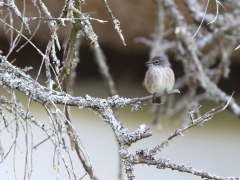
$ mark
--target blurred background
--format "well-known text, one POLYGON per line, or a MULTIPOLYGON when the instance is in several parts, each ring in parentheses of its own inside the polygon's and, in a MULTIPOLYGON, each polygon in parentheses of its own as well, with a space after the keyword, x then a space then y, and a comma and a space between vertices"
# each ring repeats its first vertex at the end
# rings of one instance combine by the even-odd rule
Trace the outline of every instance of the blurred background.
MULTIPOLYGON (((146 70, 145 62, 149 60, 150 47, 136 41, 138 37, 152 39, 156 25, 156 6, 152 1, 138 0, 113 0, 108 2, 115 17, 121 22, 120 26, 126 42, 126 46, 123 45, 114 28, 108 13, 102 1, 87 1, 82 7, 82 11, 91 16, 109 22, 102 24, 95 21, 91 21, 94 31, 98 36, 99 43, 106 57, 110 73, 114 80, 117 92, 120 96, 132 98, 145 96, 149 94, 142 84, 146 70)), ((186 132, 184 136, 175 138, 157 157, 163 157, 179 164, 187 165, 221 176, 240 176, 240 160, 239 156, 240 148, 240 120, 226 109, 223 113, 216 114, 213 119, 201 126, 194 127, 186 132)), ((107 125, 97 116, 87 109, 80 110, 76 108, 71 108, 72 121, 89 155, 97 176, 101 179, 118 179, 119 160, 118 155, 118 146, 111 128, 107 125)), ((146 102, 142 110, 132 112, 130 106, 119 110, 119 118, 124 125, 131 132, 135 130, 142 124, 149 126, 154 135, 133 145, 129 150, 133 153, 140 148, 151 148, 170 136, 176 129, 181 128, 184 121, 181 117, 183 112, 176 114, 169 119, 165 119, 163 114, 161 117, 162 125, 161 129, 151 122, 154 118, 153 109, 150 102, 146 102)), ((77 76, 72 91, 72 95, 85 97, 87 93, 94 97, 107 98, 109 93, 103 81, 90 46, 86 40, 82 38, 79 53, 80 61, 77 66, 77 76)), ((54 147, 49 140, 33 150, 32 160, 32 179, 58 179, 57 171, 53 167, 53 161, 54 147)), ((1 179, 14 179, 16 174, 16 179, 23 178, 25 160, 26 140, 23 132, 20 127, 17 150, 11 151, 5 161, 0 164, 1 179)), ((161 170, 145 165, 136 165, 134 171, 137 180, 154 179, 201 179, 192 175, 167 169, 161 170)), ((221 78, 217 86, 229 95, 235 90, 234 97, 240 105, 239 96, 240 88, 239 81, 240 73, 239 50, 235 50, 231 55, 230 73, 228 78, 221 78)), ((13 51, 8 58, 9 62, 14 60, 14 65, 20 67, 32 66, 33 70, 28 72, 34 79, 37 75, 42 59, 33 47, 28 44, 18 52, 13 51)), ((44 52, 50 36, 46 23, 42 21, 40 27, 31 41, 43 52, 44 52)), ((3 56, 9 53, 10 36, 7 32, 5 26, 0 26, 0 48, 3 56)), ((9 131, 4 130, 0 135, 2 146, 6 147, 4 151, 6 154, 11 145, 16 127, 12 125, 9 131)), ((44 1, 53 17, 59 17, 65 2, 64 0, 44 1)), ((31 109, 34 116, 48 127, 49 121, 44 108, 36 103, 32 103, 31 109)), ((177 79, 184 74, 182 63, 175 59, 175 51, 168 51, 168 56, 177 79)), ((37 127, 31 124, 31 132, 38 135, 33 137, 33 146, 45 139, 46 135, 37 127)), ((69 150, 73 158, 73 163, 79 176, 86 174, 74 151, 69 150)), ((68 25, 60 29, 58 33, 61 45, 65 43, 69 32, 68 25)), ((38 16, 38 12, 34 8, 33 3, 27 2, 26 7, 26 17, 38 16)), ((201 115, 202 114, 219 105, 209 101, 202 101, 201 115)), ((16 92, 18 98, 26 111, 28 99, 20 93, 16 92)), ((67 179, 68 175, 62 162, 60 162, 61 166, 59 179, 67 179)), ((186 18, 188 14, 182 1, 176 1, 177 5, 186 18)), ((214 1, 210 1, 208 12, 216 12, 216 6, 214 1)), ((43 66, 39 82, 45 86, 45 70, 43 66)), ((12 99, 10 95, 0 87, 0 94, 12 99)), ((30 28, 35 29, 38 21, 29 21, 30 28)), ((13 15, 16 28, 20 27, 20 21, 13 15)), ((166 15, 166 29, 171 29, 171 24, 166 15)), ((57 53, 59 60, 63 59, 63 49, 57 53)), ((23 1, 16 2, 19 9, 23 9, 23 1)), ((167 35, 167 39, 172 40, 176 38, 173 34, 167 35)), ((229 11, 220 8, 218 13, 229 11)), ((211 50, 211 46, 207 46, 206 51, 211 50)), ((191 20, 187 19, 187 23, 191 24, 191 20)), ((124 173, 122 179, 127 179, 124 173)), ((87 174, 83 179, 89 179, 87 174)), ((180 90, 183 94, 186 89, 180 90)), ((68 154, 62 154, 67 158, 68 154)), ((1 122, 1 131, 3 127, 1 122)))

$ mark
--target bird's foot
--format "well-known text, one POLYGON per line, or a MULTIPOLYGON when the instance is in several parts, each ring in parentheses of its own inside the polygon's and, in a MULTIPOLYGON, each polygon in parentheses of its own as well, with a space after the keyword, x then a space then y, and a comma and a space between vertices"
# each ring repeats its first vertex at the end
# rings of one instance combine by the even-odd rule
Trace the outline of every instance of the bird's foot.
POLYGON ((161 104, 161 97, 156 97, 156 94, 158 93, 153 93, 152 97, 153 95, 152 103, 155 104, 161 104))
POLYGON ((156 94, 158 93, 153 93, 152 96, 152 101, 156 101, 156 94))
POLYGON ((167 89, 164 90, 164 95, 166 96, 168 93, 167 89))

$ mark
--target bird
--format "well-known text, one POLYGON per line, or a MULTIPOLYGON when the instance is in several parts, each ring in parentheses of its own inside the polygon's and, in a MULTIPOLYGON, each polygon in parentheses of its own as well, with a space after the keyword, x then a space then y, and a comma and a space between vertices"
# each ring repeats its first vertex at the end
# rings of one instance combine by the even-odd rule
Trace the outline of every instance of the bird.
POLYGON ((161 93, 163 92, 167 93, 167 91, 172 89, 173 87, 175 82, 175 78, 173 70, 171 69, 169 61, 164 57, 162 56, 156 56, 147 62, 144 62, 147 64, 148 68, 147 72, 146 72, 144 80, 144 84, 146 88, 153 96, 152 103, 155 104, 161 104, 161 97, 156 98, 155 96, 157 93, 161 93))

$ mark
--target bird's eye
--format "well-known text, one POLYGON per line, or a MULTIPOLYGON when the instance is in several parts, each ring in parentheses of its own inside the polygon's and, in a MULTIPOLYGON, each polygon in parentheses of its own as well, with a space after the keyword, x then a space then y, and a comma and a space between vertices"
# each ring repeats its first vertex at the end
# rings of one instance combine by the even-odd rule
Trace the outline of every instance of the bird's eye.
POLYGON ((154 60, 154 64, 158 64, 158 63, 157 59, 155 62, 154 60))

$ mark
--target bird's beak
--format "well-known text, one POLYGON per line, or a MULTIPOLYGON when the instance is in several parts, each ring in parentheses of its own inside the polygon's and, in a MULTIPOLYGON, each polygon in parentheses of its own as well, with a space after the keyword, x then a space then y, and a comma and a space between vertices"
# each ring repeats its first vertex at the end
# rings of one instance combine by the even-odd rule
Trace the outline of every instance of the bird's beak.
POLYGON ((150 61, 146 62, 144 63, 146 64, 152 64, 152 62, 148 62, 150 61))

